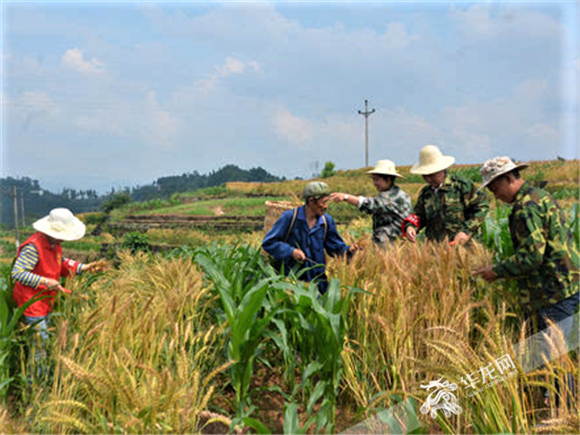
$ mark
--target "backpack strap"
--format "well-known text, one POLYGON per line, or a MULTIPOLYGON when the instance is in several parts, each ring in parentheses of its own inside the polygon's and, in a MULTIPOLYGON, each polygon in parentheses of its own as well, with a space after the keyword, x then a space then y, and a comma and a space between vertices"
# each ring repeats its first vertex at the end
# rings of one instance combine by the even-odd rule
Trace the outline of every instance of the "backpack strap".
MULTIPOLYGON (((288 240, 296 220, 297 216, 298 208, 293 209, 293 216, 289 227, 286 235, 284 239, 284 241, 286 244, 288 240)), ((328 227, 327 219, 323 213, 322 217, 324 225, 324 239, 327 239, 326 238, 328 227)))
POLYGON ((286 235, 284 239, 284 241, 286 244, 288 240, 294 225, 297 217, 298 208, 294 208, 293 212, 293 216, 289 227, 286 235))

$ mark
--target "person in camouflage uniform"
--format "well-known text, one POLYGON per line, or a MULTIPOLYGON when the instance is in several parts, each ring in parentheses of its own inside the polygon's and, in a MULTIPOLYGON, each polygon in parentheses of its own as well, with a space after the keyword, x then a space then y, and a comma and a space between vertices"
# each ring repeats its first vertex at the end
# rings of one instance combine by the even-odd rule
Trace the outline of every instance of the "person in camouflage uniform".
MULTIPOLYGON (((533 369, 559 356, 558 345, 554 346, 563 337, 565 341, 569 340, 579 302, 579 271, 578 267, 579 251, 574 238, 567 226, 564 213, 549 193, 526 182, 520 177, 519 170, 528 167, 526 163, 517 165, 508 157, 498 157, 485 162, 481 170, 484 182, 481 188, 486 187, 500 200, 512 206, 509 222, 510 233, 514 248, 514 255, 495 264, 484 267, 474 272, 474 276, 480 276, 490 283, 500 278, 516 279, 519 289, 519 298, 527 323, 533 327, 526 332, 535 334, 526 342, 529 368, 533 369), (550 322, 554 323, 557 328, 551 328, 550 322)), ((567 373, 566 378, 567 387, 566 402, 569 408, 575 403, 576 388, 572 373, 567 373)), ((556 406, 561 399, 559 382, 555 380, 556 406)), ((550 401, 547 387, 544 391, 546 405, 550 401)))
POLYGON ((334 202, 344 201, 359 208, 359 210, 372 215, 373 225, 372 241, 379 247, 385 248, 389 242, 393 242, 402 235, 401 226, 404 218, 412 212, 411 197, 395 184, 395 178, 403 178, 396 170, 395 165, 391 160, 378 160, 376 167, 366 173, 372 176, 373 183, 380 195, 373 197, 355 196, 340 192, 332 193, 330 198, 334 202))
POLYGON ((421 190, 412 215, 408 216, 403 223, 403 233, 409 241, 416 242, 417 232, 424 227, 426 238, 431 241, 442 241, 447 238, 453 244, 465 244, 478 229, 482 223, 489 210, 489 203, 483 194, 477 190, 471 181, 455 175, 448 175, 446 170, 454 163, 455 159, 449 156, 444 156, 438 148, 432 145, 427 145, 420 152, 419 163, 412 167, 411 174, 421 174, 428 185, 421 190))
POLYGON ((509 226, 515 254, 500 262, 480 269, 473 274, 482 277, 488 282, 492 282, 499 278, 511 278, 517 281, 520 293, 520 302, 526 316, 534 318, 540 331, 546 327, 546 311, 550 320, 557 321, 562 319, 550 315, 554 307, 570 306, 563 310, 563 314, 573 315, 578 303, 578 262, 579 252, 571 232, 567 227, 565 214, 550 194, 543 190, 535 187, 520 177, 519 170, 528 167, 527 163, 516 165, 507 157, 499 157, 486 161, 481 170, 485 181, 482 187, 487 187, 496 198, 511 205, 512 209, 509 219, 509 226))

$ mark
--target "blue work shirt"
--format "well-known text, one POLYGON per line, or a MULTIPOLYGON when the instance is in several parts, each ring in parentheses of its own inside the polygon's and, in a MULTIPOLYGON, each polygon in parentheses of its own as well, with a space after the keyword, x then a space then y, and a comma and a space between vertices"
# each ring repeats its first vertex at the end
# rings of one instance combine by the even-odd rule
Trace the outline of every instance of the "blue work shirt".
MULTIPOLYGON (((320 293, 325 293, 328 286, 328 282, 325 272, 325 251, 331 256, 341 255, 348 252, 349 248, 338 233, 334 219, 328 214, 324 214, 327 223, 325 228, 324 220, 321 216, 313 227, 309 228, 305 212, 305 206, 300 206, 298 210, 295 222, 287 241, 284 241, 293 218, 294 210, 288 210, 283 213, 265 237, 262 243, 262 248, 275 258, 283 263, 284 273, 287 274, 296 263, 292 256, 294 249, 301 249, 308 259, 321 266, 308 270, 300 278, 306 281, 319 280, 318 285, 320 293)), ((308 268, 314 266, 309 260, 300 264, 301 268, 308 268)))

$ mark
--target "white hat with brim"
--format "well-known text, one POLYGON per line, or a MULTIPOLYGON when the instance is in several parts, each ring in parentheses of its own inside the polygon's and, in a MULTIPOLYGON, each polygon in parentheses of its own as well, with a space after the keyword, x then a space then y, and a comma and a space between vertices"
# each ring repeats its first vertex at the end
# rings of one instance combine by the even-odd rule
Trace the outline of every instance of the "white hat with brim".
POLYGON ((432 145, 427 145, 421 149, 418 163, 413 166, 410 171, 412 174, 427 175, 433 174, 444 170, 450 167, 455 162, 455 158, 450 156, 444 156, 436 146, 432 145))
POLYGON ((497 157, 486 161, 480 169, 483 181, 481 187, 477 190, 480 190, 487 186, 497 178, 514 170, 519 169, 526 169, 530 164, 524 163, 515 164, 507 155, 502 157, 497 157))
POLYGON ((386 159, 384 160, 379 160, 376 165, 376 167, 369 171, 367 171, 367 175, 368 174, 389 175, 401 178, 405 178, 397 172, 395 164, 390 160, 386 159))
POLYGON ((67 241, 78 240, 84 236, 86 229, 85 224, 73 215, 71 211, 65 208, 57 208, 50 211, 49 215, 34 222, 32 225, 34 229, 56 239, 67 241))

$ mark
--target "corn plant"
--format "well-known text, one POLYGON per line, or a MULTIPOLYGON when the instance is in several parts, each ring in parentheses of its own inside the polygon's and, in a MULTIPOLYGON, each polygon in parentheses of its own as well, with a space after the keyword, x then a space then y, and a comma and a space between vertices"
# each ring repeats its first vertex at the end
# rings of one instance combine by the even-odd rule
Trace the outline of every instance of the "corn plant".
POLYGON ((260 251, 237 246, 230 249, 226 247, 209 251, 202 250, 195 255, 195 260, 203 269, 209 279, 213 282, 215 290, 219 295, 229 328, 227 351, 227 358, 234 362, 231 372, 232 384, 236 393, 236 417, 242 419, 248 417, 252 410, 249 392, 250 384, 254 363, 264 339, 264 334, 267 327, 276 313, 276 308, 261 316, 260 312, 263 307, 263 302, 272 282, 280 278, 274 275, 264 277, 258 272, 264 267, 260 251))
POLYGON ((38 295, 32 298, 26 303, 20 307, 16 307, 12 297, 13 282, 10 277, 10 272, 11 268, 6 268, 3 272, 0 278, 0 399, 5 400, 9 390, 10 386, 15 380, 10 371, 14 365, 15 352, 16 348, 18 323, 24 314, 24 312, 29 306, 38 301, 50 297, 38 295))
MULTIPOLYGON (((295 386, 289 399, 290 403, 286 409, 286 417, 295 420, 295 409, 292 405, 300 391, 307 417, 315 423, 317 432, 324 428, 331 434, 334 430, 336 423, 336 405, 342 379, 343 368, 341 354, 343 350, 347 331, 347 312, 352 296, 357 290, 350 290, 346 296, 342 298, 340 282, 334 278, 330 283, 326 294, 320 297, 316 283, 311 283, 306 286, 301 283, 278 283, 274 286, 277 290, 270 302, 280 304, 284 307, 274 321, 278 334, 271 333, 270 336, 282 352, 286 363, 286 378, 295 386), (294 384, 294 367, 298 367, 301 374, 301 384, 294 384), (319 407, 314 418, 314 410, 317 403, 319 407)), ((295 425, 289 423, 289 428, 296 429, 295 425)))
POLYGON ((511 212, 511 207, 498 204, 494 211, 487 216, 481 227, 482 241, 487 248, 495 252, 497 260, 502 260, 514 254, 513 243, 511 239, 509 227, 509 215, 511 212))

